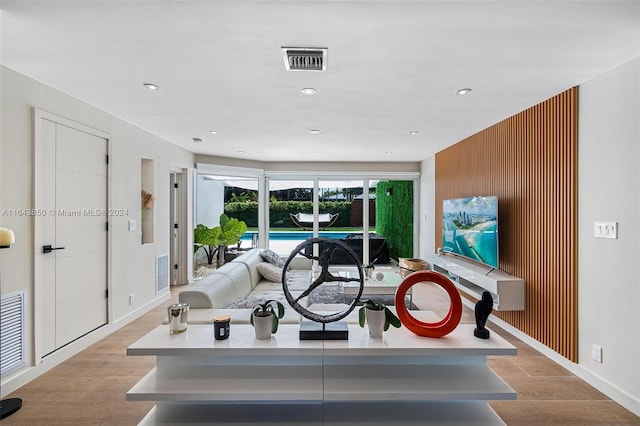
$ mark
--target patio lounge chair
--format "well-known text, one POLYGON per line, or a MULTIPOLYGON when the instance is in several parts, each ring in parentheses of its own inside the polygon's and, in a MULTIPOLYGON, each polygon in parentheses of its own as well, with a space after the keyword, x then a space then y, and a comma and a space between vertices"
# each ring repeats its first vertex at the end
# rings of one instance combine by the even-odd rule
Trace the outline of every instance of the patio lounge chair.
MULTIPOLYGON (((313 230, 313 214, 303 213, 297 213, 295 214, 289 213, 291 219, 293 223, 297 226, 306 230, 313 230)), ((327 213, 317 215, 321 231, 322 230, 325 230, 334 224, 338 220, 339 213, 333 214, 327 213)))

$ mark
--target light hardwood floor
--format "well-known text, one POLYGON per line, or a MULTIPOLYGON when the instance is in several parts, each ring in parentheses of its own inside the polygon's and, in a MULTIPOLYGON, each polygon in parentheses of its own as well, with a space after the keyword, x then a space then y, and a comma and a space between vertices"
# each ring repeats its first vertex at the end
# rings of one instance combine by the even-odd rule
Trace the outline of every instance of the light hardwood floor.
MULTIPOLYGON (((132 402, 125 399, 126 392, 155 365, 155 357, 126 357, 126 348, 164 320, 167 306, 176 301, 178 292, 186 287, 173 288, 170 300, 19 389, 8 397, 19 397, 23 399, 23 409, 1 421, 2 425, 136 425, 152 407, 153 402, 132 402)), ((492 324, 487 324, 490 329, 504 337, 518 348, 518 355, 511 357, 490 357, 489 365, 518 392, 517 401, 498 401, 489 403, 508 425, 640 425, 640 418, 624 408, 526 344, 492 324)), ((422 309, 432 310, 440 314, 448 308, 448 300, 436 286, 419 285, 414 288, 414 302, 422 309)), ((465 308, 461 322, 474 323, 474 317, 470 309, 465 308)))

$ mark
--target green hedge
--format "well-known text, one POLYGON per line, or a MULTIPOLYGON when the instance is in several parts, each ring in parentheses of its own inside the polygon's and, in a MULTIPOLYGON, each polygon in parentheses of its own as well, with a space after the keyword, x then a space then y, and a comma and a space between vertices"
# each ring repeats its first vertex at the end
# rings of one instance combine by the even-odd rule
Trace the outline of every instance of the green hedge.
POLYGON ((252 201, 247 201, 245 202, 227 202, 224 206, 224 213, 231 218, 236 218, 245 222, 248 227, 258 227, 258 202, 252 201))
MULTIPOLYGON (((289 216, 289 212, 294 214, 299 212, 312 214, 313 210, 313 205, 311 201, 275 201, 270 203, 270 227, 275 228, 282 227, 289 228, 295 226, 289 216)), ((248 227, 258 227, 258 203, 249 201, 247 202, 226 202, 224 209, 224 213, 230 217, 245 221, 248 227)), ((328 201, 319 203, 319 207, 320 213, 340 214, 333 227, 349 227, 351 222, 351 202, 328 201)))
POLYGON ((391 257, 397 259, 400 257, 413 257, 413 181, 382 181, 377 184, 376 191, 376 230, 379 235, 384 236, 387 240, 391 257), (387 195, 387 189, 391 189, 391 196, 387 195))

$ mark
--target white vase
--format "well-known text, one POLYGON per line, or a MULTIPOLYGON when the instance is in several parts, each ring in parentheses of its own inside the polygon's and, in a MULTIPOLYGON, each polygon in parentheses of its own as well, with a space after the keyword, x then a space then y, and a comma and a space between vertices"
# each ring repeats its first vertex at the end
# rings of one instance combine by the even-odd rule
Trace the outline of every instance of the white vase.
POLYGON ((375 267, 365 267, 364 270, 365 270, 366 278, 370 280, 371 279, 372 279, 374 268, 375 267))
POLYGON ((385 310, 372 310, 368 308, 366 310, 366 319, 370 337, 375 338, 381 338, 383 334, 385 321, 386 317, 385 310))
POLYGON ((270 314, 266 316, 259 316, 253 315, 253 320, 256 338, 261 340, 270 339, 273 323, 273 314, 270 314))

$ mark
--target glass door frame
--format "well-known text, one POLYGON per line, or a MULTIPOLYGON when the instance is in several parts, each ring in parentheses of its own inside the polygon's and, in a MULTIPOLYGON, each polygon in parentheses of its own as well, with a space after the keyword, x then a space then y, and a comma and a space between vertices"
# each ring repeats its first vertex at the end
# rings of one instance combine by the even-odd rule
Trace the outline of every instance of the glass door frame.
MULTIPOLYGON (((230 176, 242 178, 256 179, 258 188, 258 246, 262 248, 266 247, 265 241, 267 241, 268 235, 268 222, 266 222, 265 210, 268 211, 268 194, 265 189, 264 169, 219 165, 203 163, 197 163, 196 166, 194 182, 197 182, 197 174, 207 174, 225 176, 230 176)), ((193 210, 194 218, 194 223, 196 222, 197 204, 197 188, 194 184, 194 206, 193 210)))
MULTIPOLYGON (((265 171, 264 169, 210 164, 206 163, 197 163, 195 173, 205 173, 258 179, 258 231, 260 248, 267 248, 269 233, 269 180, 301 180, 314 182, 313 193, 313 213, 314 217, 313 230, 313 237, 319 236, 319 225, 318 221, 319 209, 319 181, 324 180, 363 180, 363 192, 369 193, 364 189, 369 187, 369 182, 373 180, 413 180, 413 257, 417 256, 419 252, 419 213, 420 201, 419 196, 420 172, 377 172, 373 171, 353 172, 338 171, 332 172, 320 171, 265 171)), ((369 232, 363 232, 363 260, 366 264, 369 260, 369 232)), ((363 230, 369 230, 369 215, 364 213, 367 209, 363 209, 363 230)), ((194 198, 194 204, 198 201, 194 198)))
MULTIPOLYGON (((419 211, 420 201, 419 196, 420 172, 341 172, 337 171, 328 173, 315 171, 302 172, 264 171, 265 185, 267 197, 269 193, 268 182, 270 179, 277 180, 301 180, 308 181, 313 180, 314 184, 313 191, 313 213, 314 217, 313 230, 313 237, 319 236, 319 224, 318 220, 319 210, 319 182, 323 180, 361 180, 363 183, 363 193, 368 194, 369 182, 373 180, 408 180, 413 181, 413 257, 417 256, 419 252, 419 211)), ((369 263, 369 219, 368 210, 363 207, 363 263, 369 263)), ((269 232, 268 226, 269 222, 268 217, 268 199, 265 210, 266 212, 266 228, 265 233, 267 237, 269 232)))

